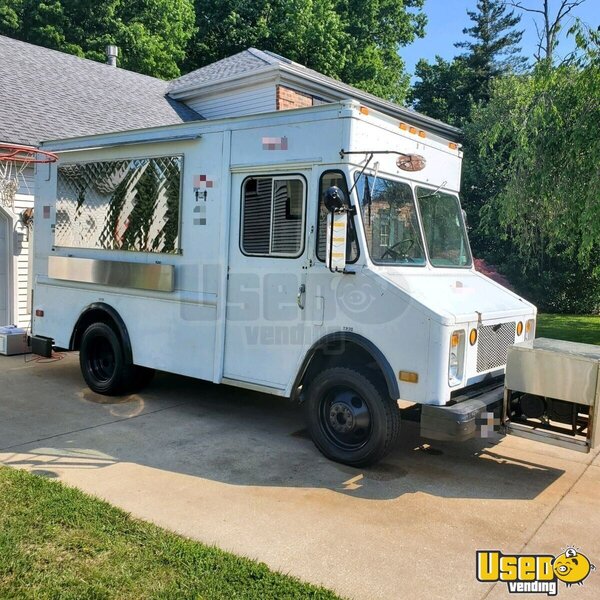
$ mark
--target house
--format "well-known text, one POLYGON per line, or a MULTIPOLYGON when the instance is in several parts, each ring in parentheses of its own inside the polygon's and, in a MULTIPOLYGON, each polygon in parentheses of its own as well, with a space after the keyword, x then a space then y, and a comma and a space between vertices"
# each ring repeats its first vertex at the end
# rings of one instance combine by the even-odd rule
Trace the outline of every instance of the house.
MULTIPOLYGON (((276 54, 251 48, 196 70, 170 82, 116 68, 114 56, 110 56, 107 65, 0 36, 0 56, 11 58, 0 62, 0 142, 37 146, 45 140, 119 131, 133 130, 203 119, 214 119, 305 107, 351 98, 418 128, 448 136, 459 137, 457 129, 323 75, 276 54)), ((11 323, 26 327, 30 322, 31 287, 29 263, 30 230, 21 221, 23 210, 32 207, 35 194, 33 168, 23 172, 14 206, 0 206, 0 326, 11 323)))
MULTIPOLYGON (((36 146, 43 140, 180 123, 201 118, 191 107, 168 96, 169 82, 0 36, 0 142, 36 146)), ((23 172, 14 206, 0 206, 0 326, 13 323, 26 328, 30 321, 29 247, 31 242, 29 229, 21 223, 20 216, 25 209, 33 206, 34 192, 34 168, 28 168, 23 172)))

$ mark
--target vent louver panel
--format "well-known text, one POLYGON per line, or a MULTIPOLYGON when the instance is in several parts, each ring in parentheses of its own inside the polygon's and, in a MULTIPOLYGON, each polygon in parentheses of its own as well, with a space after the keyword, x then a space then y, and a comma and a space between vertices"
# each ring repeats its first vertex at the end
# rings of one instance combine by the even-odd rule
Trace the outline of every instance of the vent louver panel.
POLYGON ((250 254, 269 254, 270 248, 270 240, 272 197, 272 179, 251 179, 246 182, 244 189, 243 227, 242 246, 245 253, 250 254))
POLYGON ((287 181, 276 181, 274 186, 273 203, 273 220, 271 253, 276 254, 283 254, 293 256, 297 255, 300 250, 302 242, 302 183, 298 180, 291 180, 287 181))
POLYGON ((508 322, 499 324, 482 326, 478 327, 477 362, 477 372, 482 372, 505 365, 507 359, 508 347, 515 342, 516 322, 508 322))

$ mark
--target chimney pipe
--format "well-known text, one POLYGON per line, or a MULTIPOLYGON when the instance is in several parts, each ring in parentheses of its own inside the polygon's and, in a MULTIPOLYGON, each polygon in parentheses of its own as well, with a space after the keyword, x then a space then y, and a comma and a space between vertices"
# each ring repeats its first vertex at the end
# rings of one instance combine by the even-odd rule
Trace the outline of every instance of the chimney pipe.
POLYGON ((117 67, 117 59, 119 52, 118 46, 114 45, 107 45, 106 48, 107 64, 113 67, 117 67))

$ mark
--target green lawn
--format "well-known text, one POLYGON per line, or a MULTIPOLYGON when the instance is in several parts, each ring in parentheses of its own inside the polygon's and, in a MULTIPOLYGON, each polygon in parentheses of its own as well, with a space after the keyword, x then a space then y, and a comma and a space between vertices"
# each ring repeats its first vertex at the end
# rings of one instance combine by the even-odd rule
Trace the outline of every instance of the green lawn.
POLYGON ((537 337, 545 337, 586 343, 600 345, 600 316, 563 315, 551 314, 539 314, 538 317, 536 333, 537 337))
POLYGON ((96 600, 108 598, 136 600, 154 598, 169 600, 183 598, 206 599, 290 599, 294 598, 331 599, 338 597, 328 591, 302 583, 295 579, 269 570, 266 566, 189 540, 133 518, 106 503, 55 482, 18 470, 0 467, 0 599, 25 599, 96 600))

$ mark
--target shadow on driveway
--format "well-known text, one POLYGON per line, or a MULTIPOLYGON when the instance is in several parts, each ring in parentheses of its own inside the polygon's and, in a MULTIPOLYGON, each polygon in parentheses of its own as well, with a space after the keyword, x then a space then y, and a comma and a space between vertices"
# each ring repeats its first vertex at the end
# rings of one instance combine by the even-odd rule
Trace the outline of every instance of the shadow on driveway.
POLYGON ((385 500, 419 492, 445 498, 513 499, 523 500, 535 498, 561 476, 564 471, 532 462, 505 457, 497 440, 476 440, 460 444, 429 442, 419 437, 417 423, 404 421, 399 446, 381 463, 371 468, 356 469, 328 461, 316 449, 306 434, 300 409, 285 399, 161 373, 143 393, 120 398, 109 398, 97 395, 85 388, 74 355, 58 365, 33 365, 12 376, 27 379, 27 400, 20 398, 14 411, 3 400, 0 410, 0 440, 7 438, 15 442, 7 446, 0 444, 4 464, 26 465, 43 476, 55 476, 53 468, 101 469, 117 462, 127 462, 238 486, 262 486, 296 488, 323 488, 362 499, 385 500), (31 411, 26 420, 16 411, 31 411), (44 402, 43 415, 35 408, 44 402))

